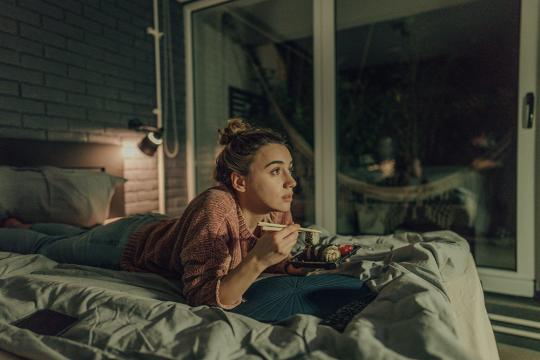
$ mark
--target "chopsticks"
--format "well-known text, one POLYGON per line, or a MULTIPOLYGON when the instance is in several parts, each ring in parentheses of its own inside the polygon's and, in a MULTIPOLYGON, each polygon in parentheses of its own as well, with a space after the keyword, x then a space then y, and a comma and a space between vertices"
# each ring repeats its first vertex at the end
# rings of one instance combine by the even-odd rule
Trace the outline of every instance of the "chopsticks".
MULTIPOLYGON (((258 226, 262 227, 263 232, 264 231, 278 231, 288 226, 288 225, 277 224, 265 222, 260 222, 259 221, 258 226)), ((302 228, 302 227, 298 230, 301 231, 313 233, 322 233, 320 232, 322 231, 308 228, 302 228)))

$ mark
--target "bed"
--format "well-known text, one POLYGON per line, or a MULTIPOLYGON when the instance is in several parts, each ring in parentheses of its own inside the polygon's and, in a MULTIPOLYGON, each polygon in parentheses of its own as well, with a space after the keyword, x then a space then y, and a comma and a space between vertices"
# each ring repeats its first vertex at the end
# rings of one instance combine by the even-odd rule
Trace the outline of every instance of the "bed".
MULTIPOLYGON (((325 237, 326 243, 352 242, 361 248, 350 262, 335 270, 326 270, 349 275, 365 281, 378 295, 365 309, 353 317, 343 332, 324 325, 317 316, 298 314, 274 324, 264 323, 242 315, 207 306, 192 307, 186 304, 178 281, 163 278, 153 274, 124 272, 70 264, 57 263, 41 255, 0 252, 0 347, 6 356, 36 359, 157 359, 188 358, 221 359, 250 358, 280 358, 429 359, 498 359, 493 333, 484 306, 482 289, 467 242, 455 233, 445 231, 421 234, 409 233, 387 236, 325 237), (75 317, 79 320, 59 336, 44 336, 19 328, 12 323, 40 309, 50 309, 75 317)), ((68 166, 88 167, 83 155, 68 166)), ((37 166, 45 163, 27 163, 9 162, 13 166, 37 166)), ((18 146, 0 141, 1 154, 10 146, 18 146)), ((57 143, 54 150, 58 157, 62 144, 57 143)))

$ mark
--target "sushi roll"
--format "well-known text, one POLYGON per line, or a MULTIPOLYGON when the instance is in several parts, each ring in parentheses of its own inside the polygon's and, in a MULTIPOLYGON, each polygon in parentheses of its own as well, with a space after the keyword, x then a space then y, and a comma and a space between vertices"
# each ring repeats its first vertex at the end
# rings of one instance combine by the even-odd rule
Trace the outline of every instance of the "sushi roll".
POLYGON ((319 244, 320 240, 320 233, 316 232, 306 232, 305 235, 305 242, 310 245, 312 245, 314 246, 319 244))
POLYGON ((329 262, 334 262, 340 259, 341 255, 339 249, 336 245, 328 245, 323 248, 319 253, 319 257, 320 261, 329 262))
POLYGON ((316 259, 315 251, 316 251, 314 246, 307 244, 303 251, 302 258, 306 261, 312 261, 316 259))

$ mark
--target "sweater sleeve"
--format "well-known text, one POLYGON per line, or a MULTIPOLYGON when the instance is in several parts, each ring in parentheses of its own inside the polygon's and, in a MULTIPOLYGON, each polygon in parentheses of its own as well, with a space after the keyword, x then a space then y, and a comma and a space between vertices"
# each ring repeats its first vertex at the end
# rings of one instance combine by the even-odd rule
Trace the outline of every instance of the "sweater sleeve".
MULTIPOLYGON (((289 212, 281 213, 277 212, 271 214, 271 219, 273 223, 289 225, 293 223, 292 215, 290 211, 289 212)), ((290 259, 290 257, 280 262, 269 267, 263 272, 267 273, 286 273, 285 268, 287 264, 290 259)))
POLYGON ((201 209, 191 220, 186 233, 185 242, 181 254, 181 261, 183 265, 183 293, 190 305, 194 306, 203 305, 218 306, 225 309, 231 309, 240 304, 241 300, 233 304, 222 304, 219 299, 220 279, 228 273, 231 261, 231 257, 228 244, 230 238, 226 218, 222 212, 216 209, 201 209))

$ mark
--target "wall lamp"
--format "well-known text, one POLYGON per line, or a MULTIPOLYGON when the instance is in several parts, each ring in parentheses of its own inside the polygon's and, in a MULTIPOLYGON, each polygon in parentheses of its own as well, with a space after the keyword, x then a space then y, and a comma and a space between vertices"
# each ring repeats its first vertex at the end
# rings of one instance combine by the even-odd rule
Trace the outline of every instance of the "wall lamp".
POLYGON ((138 143, 138 148, 145 154, 149 156, 153 156, 158 148, 163 142, 163 128, 159 128, 143 124, 138 118, 134 118, 129 120, 128 125, 129 129, 141 132, 146 132, 146 136, 138 143))

